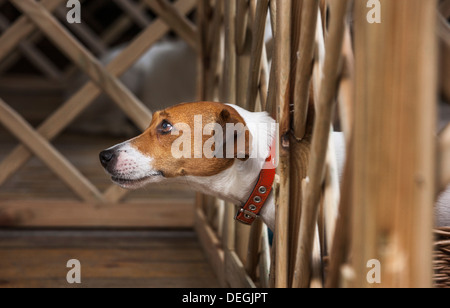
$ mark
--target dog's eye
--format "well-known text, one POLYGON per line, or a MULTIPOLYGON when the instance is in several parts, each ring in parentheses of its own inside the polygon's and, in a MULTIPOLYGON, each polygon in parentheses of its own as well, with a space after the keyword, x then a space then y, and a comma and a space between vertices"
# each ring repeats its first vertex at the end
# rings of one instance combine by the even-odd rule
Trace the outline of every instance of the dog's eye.
POLYGON ((164 134, 168 134, 172 131, 173 127, 172 124, 165 120, 159 125, 158 130, 158 132, 164 135, 164 134))

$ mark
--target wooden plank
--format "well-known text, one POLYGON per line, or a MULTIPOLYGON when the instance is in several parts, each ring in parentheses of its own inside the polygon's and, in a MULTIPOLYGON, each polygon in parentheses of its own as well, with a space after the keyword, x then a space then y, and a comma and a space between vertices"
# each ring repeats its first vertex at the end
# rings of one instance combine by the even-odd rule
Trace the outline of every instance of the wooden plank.
MULTIPOLYGON (((41 124, 37 130, 40 135, 49 140, 53 139, 89 105, 102 91, 92 81, 84 86, 57 110, 42 124, 41 124)), ((157 20, 142 33, 113 60, 107 65, 106 69, 114 76, 120 76, 147 51, 149 47, 166 34, 169 29, 161 20, 157 20)), ((17 146, 0 164, 1 171, 0 176, 0 186, 17 171, 32 155, 30 151, 24 146, 17 146)), ((177 2, 176 6, 181 12, 186 13, 192 10, 197 0, 183 0, 177 2)), ((106 194, 110 201, 118 201, 119 199, 109 198, 110 194, 106 194)))
POLYGON ((189 201, 165 199, 167 200, 134 200, 130 201, 125 204, 116 204, 108 203, 104 204, 92 203, 83 203, 73 200, 52 200, 18 201, 0 200, 0 226, 5 227, 30 227, 37 228, 41 227, 50 228, 54 227, 73 228, 85 228, 89 227, 102 228, 108 227, 123 228, 131 227, 134 228, 190 228, 194 226, 193 209, 193 203, 189 201))
POLYGON ((122 201, 130 192, 129 190, 126 190, 122 188, 117 185, 113 184, 104 192, 104 198, 109 202, 114 203, 122 201))
POLYGON ((123 83, 109 73, 93 55, 84 47, 65 29, 59 23, 40 3, 30 0, 12 0, 13 4, 27 15, 47 36, 57 46, 78 66, 103 89, 118 106, 143 130, 148 126, 152 116, 150 111, 137 99, 133 93, 123 85, 123 83))
POLYGON ((76 193, 79 197, 88 202, 99 202, 103 201, 103 196, 75 167, 58 152, 41 136, 18 114, 13 110, 0 98, 0 122, 15 136, 31 150, 76 193))
POLYGON ((244 266, 238 256, 234 251, 225 250, 225 270, 226 276, 231 288, 256 288, 256 286, 252 280, 247 274, 245 270, 244 266))
POLYGON ((226 278, 225 267, 225 254, 222 248, 220 241, 217 237, 214 232, 208 224, 208 223, 201 208, 197 208, 195 215, 195 229, 200 242, 212 268, 215 272, 221 286, 226 288, 228 285, 226 278))
POLYGON ((278 109, 277 121, 280 125, 279 138, 279 160, 278 171, 280 178, 280 184, 279 195, 276 203, 276 228, 275 232, 276 240, 276 251, 275 287, 280 288, 287 288, 289 285, 288 279, 289 257, 289 196, 289 179, 289 135, 291 128, 290 117, 290 89, 291 57, 291 18, 292 0, 276 0, 277 12, 275 44, 276 48, 275 55, 276 59, 275 63, 276 77, 276 105, 278 109))
POLYGON ((182 13, 166 0, 146 0, 146 4, 180 36, 183 39, 195 50, 198 51, 199 48, 197 38, 197 31, 196 26, 189 21, 183 13, 182 13))
POLYGON ((320 90, 319 99, 316 106, 316 118, 313 131, 313 138, 311 146, 311 157, 308 168, 308 183, 302 207, 302 211, 300 227, 300 240, 298 262, 295 269, 299 276, 295 276, 300 280, 294 282, 294 287, 300 287, 307 288, 310 283, 311 255, 313 247, 315 229, 318 216, 319 202, 324 176, 326 156, 334 105, 334 98, 336 94, 340 61, 345 27, 345 18, 347 11, 349 1, 345 0, 338 0, 333 3, 331 15, 329 36, 326 42, 326 56, 324 70, 324 78, 320 90))
POLYGON ((2 270, 0 281, 0 288, 28 288, 32 287, 41 288, 117 288, 121 287, 132 288, 207 288, 220 287, 201 250, 193 232, 126 231, 56 231, 1 231, 0 236, 0 246, 2 270), (82 278, 81 285, 75 286, 68 284, 66 280, 67 270, 66 265, 68 260, 74 258, 80 260, 82 268, 82 278))
POLYGON ((364 2, 355 2, 355 81, 355 108, 353 177, 353 200, 354 204, 352 230, 352 265, 355 276, 350 285, 356 287, 402 287, 407 288, 432 287, 432 248, 433 210, 436 188, 436 144, 435 140, 438 74, 436 22, 436 1, 409 0, 405 1, 381 1, 382 24, 368 24, 365 16, 367 9, 364 2), (380 261, 381 284, 370 284, 367 280, 367 261, 373 259, 380 261))

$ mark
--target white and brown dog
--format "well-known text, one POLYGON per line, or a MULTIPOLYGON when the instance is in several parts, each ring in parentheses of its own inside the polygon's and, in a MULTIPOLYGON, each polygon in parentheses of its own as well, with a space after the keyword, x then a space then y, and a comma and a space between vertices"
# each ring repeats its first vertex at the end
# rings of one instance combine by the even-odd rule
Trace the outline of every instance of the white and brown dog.
MULTIPOLYGON (((271 154, 270 150, 276 135, 275 121, 266 113, 253 113, 236 106, 207 102, 181 104, 155 113, 149 128, 140 136, 106 150, 100 153, 100 161, 115 183, 126 189, 137 189, 149 184, 164 182, 169 183, 174 182, 187 183, 197 191, 224 199, 238 205, 247 205, 250 198, 265 205, 256 211, 269 228, 275 230, 275 207, 273 195, 270 190, 261 191, 263 199, 254 194, 259 182, 261 172, 271 154), (237 140, 233 140, 231 155, 216 155, 230 152, 225 143, 229 141, 229 136, 237 137, 237 133, 227 134, 227 124, 240 125, 247 128, 244 135, 245 146, 238 150, 237 140), (180 134, 200 124, 200 136, 191 133, 181 148, 179 142, 180 134), (223 129, 224 135, 217 138, 212 130, 206 127, 212 124, 223 129), (201 150, 212 147, 214 155, 210 157, 201 150), (177 144, 176 149, 181 149, 182 155, 174 152, 174 144, 177 144), (211 137, 216 143, 211 146, 211 137), (202 116, 199 124, 198 115, 202 116)), ((450 188, 439 199, 436 209, 437 226, 450 226, 450 188)), ((336 132, 334 136, 338 165, 341 170, 345 160, 345 145, 343 135, 336 132)))

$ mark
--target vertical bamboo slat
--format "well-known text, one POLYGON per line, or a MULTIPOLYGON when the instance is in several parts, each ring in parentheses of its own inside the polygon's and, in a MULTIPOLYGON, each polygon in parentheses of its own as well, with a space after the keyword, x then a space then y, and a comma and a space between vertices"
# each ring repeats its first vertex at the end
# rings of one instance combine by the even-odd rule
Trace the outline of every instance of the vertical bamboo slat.
POLYGON ((288 256, 289 204, 289 143, 290 121, 290 85, 291 35, 291 25, 289 21, 291 20, 291 0, 277 0, 276 35, 275 39, 276 41, 275 61, 277 89, 276 98, 276 103, 278 107, 278 120, 280 128, 279 165, 280 185, 279 196, 277 201, 276 220, 276 228, 275 232, 276 240, 276 255, 275 286, 278 288, 284 288, 288 287, 288 271, 289 263, 288 256))
POLYGON ((432 287, 432 245, 433 209, 435 189, 435 141, 437 73, 436 6, 436 1, 408 0, 393 1, 381 1, 382 24, 369 24, 365 18, 367 9, 361 1, 355 1, 356 102, 353 159, 353 202, 352 261, 355 278, 351 283, 354 287, 432 287), (367 262, 372 259, 379 260, 381 268, 381 284, 369 284, 367 262))
POLYGON ((299 55, 297 66, 294 92, 295 90, 294 103, 294 121, 293 125, 294 129, 294 134, 297 139, 303 139, 306 132, 306 124, 308 113, 309 93, 315 47, 315 28, 316 28, 319 5, 319 0, 303 0, 302 17, 302 22, 300 40, 298 49, 299 55))
POLYGON ((253 26, 253 30, 251 51, 250 68, 247 93, 246 100, 247 101, 246 105, 249 110, 255 110, 257 96, 258 90, 258 85, 260 80, 261 70, 261 61, 266 61, 261 59, 263 55, 264 37, 266 21, 267 11, 268 13, 269 0, 259 0, 257 4, 255 18, 253 26))
POLYGON ((325 61, 324 72, 324 78, 320 89, 319 100, 316 106, 316 118, 313 133, 313 139, 311 147, 311 158, 309 162, 308 173, 308 183, 303 205, 302 212, 300 230, 300 245, 297 253, 298 263, 295 269, 297 272, 295 276, 299 279, 295 282, 294 287, 308 287, 311 273, 311 255, 313 244, 315 225, 317 221, 321 187, 323 181, 325 168, 325 162, 333 108, 334 99, 336 92, 337 80, 345 26, 345 18, 349 1, 345 0, 333 1, 331 13, 330 28, 330 33, 326 43, 326 48, 327 52, 325 61))

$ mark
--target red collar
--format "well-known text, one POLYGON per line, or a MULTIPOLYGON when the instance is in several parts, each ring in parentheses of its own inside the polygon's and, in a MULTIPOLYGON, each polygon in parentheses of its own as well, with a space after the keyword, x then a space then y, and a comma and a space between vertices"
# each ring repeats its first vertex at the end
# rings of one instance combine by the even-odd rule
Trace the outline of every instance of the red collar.
POLYGON ((274 142, 270 149, 270 153, 260 173, 258 181, 249 198, 245 204, 241 208, 238 212, 236 216, 236 220, 240 222, 245 224, 250 225, 255 221, 262 209, 271 193, 276 173, 275 158, 276 160, 276 138, 274 138, 274 142))

